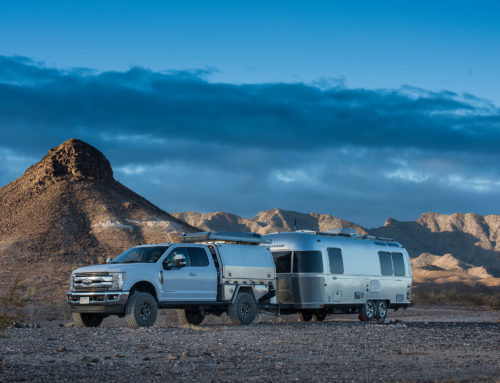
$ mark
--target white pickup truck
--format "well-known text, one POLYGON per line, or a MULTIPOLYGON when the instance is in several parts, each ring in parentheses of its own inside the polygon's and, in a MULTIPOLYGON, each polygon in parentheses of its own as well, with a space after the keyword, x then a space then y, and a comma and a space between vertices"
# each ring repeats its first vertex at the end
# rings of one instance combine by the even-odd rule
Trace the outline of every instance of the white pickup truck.
POLYGON ((106 264, 78 268, 72 272, 67 300, 70 306, 75 324, 82 327, 98 327, 106 316, 115 315, 125 317, 130 327, 152 326, 156 320, 158 308, 177 308, 179 317, 185 323, 199 325, 207 314, 220 315, 226 311, 235 324, 251 324, 258 313, 259 306, 275 300, 276 283, 275 266, 269 247, 259 246, 262 240, 260 235, 252 233, 204 233, 182 234, 180 243, 143 245, 131 248, 106 264))

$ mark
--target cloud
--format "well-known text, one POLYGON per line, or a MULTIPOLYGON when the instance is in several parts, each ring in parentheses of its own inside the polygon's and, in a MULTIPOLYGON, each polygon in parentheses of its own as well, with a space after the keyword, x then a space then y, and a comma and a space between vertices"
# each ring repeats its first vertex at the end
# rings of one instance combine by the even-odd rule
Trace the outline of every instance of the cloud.
POLYGON ((83 138, 104 152, 114 167, 116 176, 130 187, 168 210, 227 210, 239 214, 251 215, 262 209, 279 207, 297 210, 333 213, 369 225, 380 223, 388 215, 404 218, 413 218, 424 210, 493 212, 490 206, 497 206, 500 175, 496 165, 500 159, 500 110, 490 102, 469 94, 460 94, 448 91, 434 92, 408 86, 397 89, 353 89, 346 87, 344 80, 321 80, 313 84, 296 83, 236 84, 212 83, 209 77, 216 69, 154 72, 146 68, 135 67, 125 72, 102 72, 85 68, 58 69, 21 57, 0 57, 0 94, 1 158, 9 158, 0 164, 0 182, 6 183, 26 167, 26 158, 41 158, 48 149, 71 137, 83 138))

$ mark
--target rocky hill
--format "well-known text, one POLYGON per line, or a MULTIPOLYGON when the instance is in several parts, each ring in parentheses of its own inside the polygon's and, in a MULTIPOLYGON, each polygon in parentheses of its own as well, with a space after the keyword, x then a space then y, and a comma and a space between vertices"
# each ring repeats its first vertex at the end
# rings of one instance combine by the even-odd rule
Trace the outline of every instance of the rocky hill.
POLYGON ((246 219, 232 214, 220 212, 210 213, 171 213, 176 217, 192 225, 208 231, 227 230, 252 231, 264 234, 273 232, 294 230, 296 221, 296 229, 320 230, 342 227, 354 228, 360 233, 393 238, 404 244, 413 260, 414 277, 415 283, 460 283, 469 285, 482 284, 488 286, 500 286, 500 216, 482 216, 474 214, 461 214, 443 215, 435 213, 425 213, 417 221, 403 222, 388 218, 384 226, 378 228, 366 229, 354 223, 326 214, 311 213, 307 214, 277 209, 259 212, 254 218, 246 219))
POLYGON ((173 216, 191 225, 207 231, 249 231, 264 234, 275 232, 299 230, 303 229, 312 230, 325 230, 330 228, 343 227, 356 229, 360 233, 366 233, 366 230, 360 226, 348 221, 326 214, 317 214, 313 213, 307 214, 279 209, 273 209, 260 212, 255 217, 248 219, 239 216, 224 212, 204 213, 191 212, 181 213, 172 213, 173 216))
POLYGON ((101 152, 84 142, 76 139, 71 139, 50 150, 42 160, 28 169, 21 177, 0 189, 0 289, 4 289, 17 275, 25 285, 30 285, 34 295, 63 298, 70 271, 79 265, 103 262, 107 256, 114 256, 136 244, 172 241, 176 233, 197 231, 194 228, 178 220, 152 204, 114 179, 110 163, 101 152))

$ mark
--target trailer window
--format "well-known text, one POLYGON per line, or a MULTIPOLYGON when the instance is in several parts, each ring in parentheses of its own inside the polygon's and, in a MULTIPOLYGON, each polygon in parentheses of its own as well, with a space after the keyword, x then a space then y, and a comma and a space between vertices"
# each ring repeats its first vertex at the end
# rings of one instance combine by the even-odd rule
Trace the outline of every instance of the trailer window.
POLYGON ((328 248, 327 250, 328 252, 330 272, 332 274, 343 274, 344 272, 343 260, 342 255, 341 249, 337 248, 328 248))
POLYGON ((273 258, 275 263, 276 269, 276 273, 290 273, 291 271, 291 264, 292 252, 290 251, 279 251, 277 252, 273 252, 273 258))
POLYGON ((191 247, 187 249, 189 249, 189 253, 191 262, 190 266, 195 266, 201 267, 208 266, 209 262, 206 251, 202 248, 196 247, 191 247))
POLYGON ((322 255, 321 251, 295 251, 293 259, 293 273, 323 273, 323 262, 322 255))
POLYGON ((405 267, 402 253, 392 253, 391 252, 394 269, 394 275, 399 276, 405 276, 405 267))
POLYGON ((379 256, 381 268, 381 271, 382 275, 393 275, 393 267, 391 258, 391 254, 388 252, 378 252, 379 256))

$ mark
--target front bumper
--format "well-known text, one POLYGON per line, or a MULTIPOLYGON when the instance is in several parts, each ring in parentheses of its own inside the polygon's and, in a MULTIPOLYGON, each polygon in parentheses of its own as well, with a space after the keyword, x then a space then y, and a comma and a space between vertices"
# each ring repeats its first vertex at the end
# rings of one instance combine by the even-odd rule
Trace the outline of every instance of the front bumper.
POLYGON ((127 291, 101 292, 77 292, 71 291, 67 293, 67 301, 70 306, 72 312, 89 313, 117 314, 121 314, 125 312, 125 306, 128 300, 129 292, 127 291))

